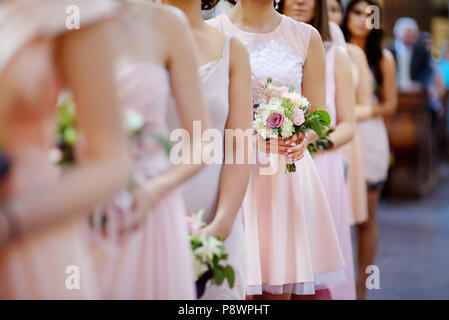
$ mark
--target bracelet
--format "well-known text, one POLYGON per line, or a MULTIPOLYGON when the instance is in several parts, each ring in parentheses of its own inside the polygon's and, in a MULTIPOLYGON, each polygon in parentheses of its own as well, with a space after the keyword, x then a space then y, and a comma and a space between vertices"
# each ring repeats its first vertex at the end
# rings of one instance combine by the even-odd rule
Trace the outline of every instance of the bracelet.
POLYGON ((6 220, 6 227, 8 231, 8 236, 7 234, 6 241, 7 241, 11 240, 19 236, 20 232, 20 230, 18 222, 15 216, 13 211, 11 210, 11 206, 9 202, 6 201, 0 204, 0 218, 1 216, 5 222, 6 220))

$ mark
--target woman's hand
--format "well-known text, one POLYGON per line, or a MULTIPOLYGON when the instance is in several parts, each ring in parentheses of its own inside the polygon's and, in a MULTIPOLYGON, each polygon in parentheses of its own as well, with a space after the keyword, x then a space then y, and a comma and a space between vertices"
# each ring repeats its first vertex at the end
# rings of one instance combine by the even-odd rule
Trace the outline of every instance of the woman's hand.
POLYGON ((223 240, 223 242, 228 238, 230 234, 232 229, 232 225, 219 224, 217 223, 212 222, 212 223, 200 230, 200 234, 204 234, 209 235, 215 237, 219 237, 222 242, 223 240))
POLYGON ((306 150, 307 146, 307 139, 305 133, 301 133, 299 140, 296 134, 288 139, 272 139, 265 141, 260 137, 258 137, 257 142, 257 146, 259 150, 263 152, 277 154, 281 154, 285 155, 289 159, 295 161, 302 159, 306 150))
POLYGON ((121 229, 121 233, 125 233, 131 231, 133 231, 137 229, 143 224, 147 217, 156 206, 159 202, 163 196, 163 189, 160 184, 154 181, 152 183, 151 181, 142 187, 137 189, 133 194, 134 201, 133 202, 133 209, 130 218, 125 220, 122 225, 121 229))

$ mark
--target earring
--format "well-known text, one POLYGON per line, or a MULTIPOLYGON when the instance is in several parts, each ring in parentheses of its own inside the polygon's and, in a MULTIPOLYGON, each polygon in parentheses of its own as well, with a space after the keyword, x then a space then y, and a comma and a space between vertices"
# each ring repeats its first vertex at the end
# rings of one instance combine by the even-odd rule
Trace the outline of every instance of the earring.
POLYGON ((280 0, 275 0, 275 8, 276 10, 280 8, 279 7, 280 0))

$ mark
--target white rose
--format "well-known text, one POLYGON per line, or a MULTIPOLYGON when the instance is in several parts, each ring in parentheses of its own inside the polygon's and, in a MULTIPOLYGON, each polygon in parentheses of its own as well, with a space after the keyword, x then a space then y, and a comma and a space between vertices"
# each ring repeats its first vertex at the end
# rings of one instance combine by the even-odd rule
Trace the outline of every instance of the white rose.
POLYGON ((128 135, 135 136, 139 134, 144 127, 145 125, 145 121, 143 117, 137 112, 131 109, 125 109, 124 120, 124 128, 128 135))

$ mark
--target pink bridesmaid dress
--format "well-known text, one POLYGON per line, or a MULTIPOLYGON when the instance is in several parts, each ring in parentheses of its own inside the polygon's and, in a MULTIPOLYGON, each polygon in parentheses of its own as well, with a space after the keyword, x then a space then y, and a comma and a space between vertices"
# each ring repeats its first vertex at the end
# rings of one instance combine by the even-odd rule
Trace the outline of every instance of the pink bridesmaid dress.
MULTIPOLYGON (((83 12, 83 25, 104 19, 115 12, 117 8, 115 1, 46 0, 42 1, 33 0, 29 1, 3 1, 0 5, 0 75, 11 62, 26 47, 31 45, 38 37, 41 45, 45 46, 46 53, 30 57, 28 61, 40 66, 49 66, 39 74, 34 74, 44 89, 36 95, 35 108, 25 107, 12 111, 2 123, 1 128, 5 136, 5 149, 13 164, 12 171, 9 179, 7 196, 18 201, 29 195, 57 184, 60 174, 58 167, 50 162, 49 154, 55 138, 54 134, 57 98, 63 87, 63 82, 59 79, 53 55, 53 39, 66 31, 64 20, 54 17, 65 17, 65 10, 68 5, 78 5, 83 12)), ((12 242, 0 247, 0 299, 94 299, 98 297, 95 274, 86 237, 88 233, 86 217, 73 218, 41 231, 25 235, 12 242), (75 273, 79 274, 79 289, 66 286, 66 280, 75 273), (77 266, 79 273, 74 271, 77 266)))
MULTIPOLYGON (((243 204, 243 212, 248 254, 249 274, 247 294, 252 295, 259 295, 265 292, 276 294, 291 293, 299 295, 314 294, 316 289, 328 288, 330 285, 344 282, 344 262, 337 235, 324 190, 314 163, 308 151, 297 164, 297 173, 285 173, 285 156, 268 155, 257 151, 258 159, 269 158, 278 165, 273 175, 263 175, 260 170, 265 167, 259 160, 253 167, 249 186, 243 204)), ((249 51, 252 71, 252 83, 254 102, 260 102, 264 98, 262 86, 270 76, 274 85, 292 87, 301 93, 302 72, 307 53, 312 27, 283 16, 280 24, 273 32, 261 34, 245 32, 234 25, 226 15, 221 15, 207 22, 222 32, 237 37, 245 43, 249 51)))
MULTIPOLYGON (((189 300, 195 298, 194 277, 192 255, 188 238, 185 218, 186 212, 181 195, 175 190, 164 197, 148 215, 143 225, 137 230, 120 240, 112 238, 105 247, 99 246, 95 254, 102 292, 102 297, 106 299, 140 299, 189 300)), ((170 168, 170 158, 165 153, 163 147, 152 138, 149 133, 167 134, 168 130, 166 122, 168 98, 170 94, 170 81, 169 74, 165 67, 149 63, 138 63, 126 67, 120 74, 118 81, 124 107, 137 112, 147 123, 140 137, 130 142, 133 162, 133 177, 137 188, 170 168)), ((112 223, 121 214, 124 218, 132 213, 132 198, 127 190, 123 190, 108 206, 108 214, 112 223)))
MULTIPOLYGON (((230 60, 232 37, 226 37, 223 47, 222 55, 219 60, 207 63, 199 68, 199 73, 202 83, 204 95, 211 119, 211 127, 219 131, 224 138, 229 112, 229 98, 230 60)), ((243 226, 243 219, 241 209, 237 214, 230 234, 224 243, 226 251, 229 255, 225 263, 231 265, 235 272, 235 284, 231 290, 226 280, 220 287, 209 281, 204 294, 201 299, 206 300, 244 300, 246 296, 247 266, 247 256, 243 226)), ((215 217, 219 198, 220 179, 223 165, 214 163, 208 165, 200 172, 184 184, 181 188, 188 214, 195 213, 202 209, 204 210, 204 222, 211 223, 215 217)), ((174 102, 172 102, 168 122, 171 129, 179 128, 180 122, 172 116, 176 112, 174 102)), ((223 151, 218 154, 224 156, 224 140, 215 141, 217 147, 223 151)))
MULTIPOLYGON (((348 191, 345 183, 343 161, 340 149, 327 152, 323 154, 317 154, 314 159, 319 174, 326 193, 334 221, 346 265, 345 272, 346 283, 339 285, 329 287, 332 299, 341 300, 355 300, 355 282, 352 252, 352 247, 349 218, 351 214, 351 208, 348 197, 348 191)), ((326 54, 326 69, 327 101, 327 110, 330 114, 333 128, 337 125, 336 95, 335 76, 335 57, 336 45, 331 42, 325 42, 326 54)))

